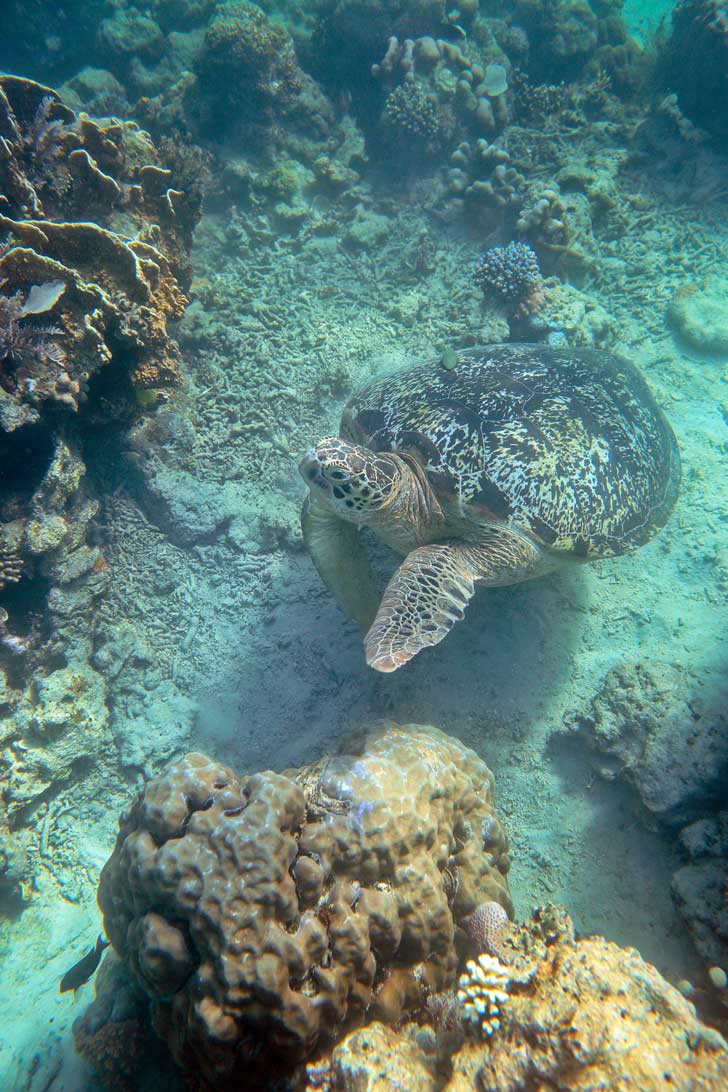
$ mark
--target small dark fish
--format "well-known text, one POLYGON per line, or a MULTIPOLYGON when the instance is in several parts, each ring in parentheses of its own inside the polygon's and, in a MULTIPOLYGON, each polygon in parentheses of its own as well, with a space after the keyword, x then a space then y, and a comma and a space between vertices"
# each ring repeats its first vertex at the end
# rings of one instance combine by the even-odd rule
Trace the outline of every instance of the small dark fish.
POLYGON ((104 950, 111 942, 104 940, 100 934, 95 946, 66 972, 60 981, 59 992, 75 991, 89 980, 99 965, 104 950))
POLYGON ((451 348, 447 348, 442 353, 440 357, 440 364, 446 371, 451 371, 456 367, 457 361, 457 354, 455 350, 451 348))

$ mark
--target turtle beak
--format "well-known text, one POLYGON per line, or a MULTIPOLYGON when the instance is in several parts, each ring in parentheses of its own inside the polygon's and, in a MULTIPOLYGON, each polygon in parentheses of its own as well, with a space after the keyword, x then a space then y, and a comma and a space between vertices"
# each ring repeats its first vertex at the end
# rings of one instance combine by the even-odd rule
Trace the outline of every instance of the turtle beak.
POLYGON ((321 464, 318 459, 315 450, 311 449, 304 455, 299 464, 299 472, 306 483, 310 487, 316 486, 323 488, 326 484, 325 480, 322 473, 321 464))

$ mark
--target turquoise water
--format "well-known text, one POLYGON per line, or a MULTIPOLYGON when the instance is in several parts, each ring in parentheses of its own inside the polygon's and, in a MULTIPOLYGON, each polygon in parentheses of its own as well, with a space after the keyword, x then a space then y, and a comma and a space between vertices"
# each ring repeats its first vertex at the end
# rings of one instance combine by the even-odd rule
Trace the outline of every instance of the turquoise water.
POLYGON ((248 4, 193 0, 51 6, 8 0, 0 53, 0 1090, 249 1089, 262 1092, 532 1087, 615 1088, 727 1088, 728 732, 726 690, 728 288, 726 10, 713 2, 671 6, 525 0, 445 8, 428 0, 248 4), (639 1068, 648 1044, 659 1079, 639 1068))

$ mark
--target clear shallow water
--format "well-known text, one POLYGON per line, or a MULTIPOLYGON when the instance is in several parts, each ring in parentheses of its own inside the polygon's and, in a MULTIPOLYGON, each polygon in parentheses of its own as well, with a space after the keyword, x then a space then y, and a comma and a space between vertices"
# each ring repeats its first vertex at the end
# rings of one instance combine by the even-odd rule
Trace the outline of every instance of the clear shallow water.
MULTIPOLYGON (((95 898, 99 875, 113 848, 119 816, 145 781, 187 750, 205 751, 239 773, 299 767, 336 751, 348 732, 381 719, 435 725, 479 754, 496 777, 496 807, 509 830, 513 860, 509 883, 518 920, 550 899, 567 907, 578 931, 637 948, 664 975, 705 985, 708 966, 722 963, 725 939, 706 893, 718 869, 709 827, 725 809, 725 517, 725 355, 719 345, 724 278, 726 166, 718 148, 653 107, 671 85, 634 87, 617 64, 606 89, 583 61, 557 62, 543 30, 531 29, 532 87, 567 82, 572 98, 545 103, 513 83, 508 114, 475 124, 450 76, 461 66, 452 43, 496 64, 475 27, 448 32, 450 73, 424 65, 417 77, 447 116, 392 96, 404 82, 401 57, 385 86, 369 79, 368 22, 355 41, 329 16, 327 50, 305 12, 276 12, 276 25, 290 28, 299 60, 276 67, 289 46, 257 15, 258 54, 227 56, 212 49, 213 8, 157 5, 147 14, 131 7, 66 23, 40 5, 27 25, 12 10, 5 68, 58 87, 89 61, 104 72, 72 80, 60 93, 73 109, 137 119, 159 151, 129 129, 126 143, 102 126, 86 136, 87 149, 121 196, 76 152, 73 120, 37 114, 44 94, 13 89, 21 134, 14 188, 2 177, 11 220, 94 221, 116 235, 156 247, 191 300, 183 318, 168 294, 153 299, 168 328, 145 325, 140 283, 119 280, 117 251, 55 249, 54 260, 105 291, 102 329, 110 360, 89 379, 91 348, 79 335, 86 302, 68 288, 48 310, 14 316, 24 330, 52 324, 64 360, 44 345, 3 351, 3 403, 39 408, 40 421, 3 429, 2 563, 23 570, 0 590, 3 622, 3 889, 0 1071, 8 1088, 97 1088, 99 1075, 74 1049, 71 1027, 93 998, 93 982, 59 995, 58 980, 94 943, 102 924, 95 898), (562 571, 530 583, 482 591, 446 641, 389 677, 366 668, 358 630, 340 612, 300 542, 298 458, 319 438, 336 432, 343 402, 373 376, 453 347, 543 337, 563 331, 568 342, 621 352, 642 370, 677 433, 685 466, 680 499, 666 530, 634 555, 562 571), (546 288, 531 319, 474 284, 472 269, 481 252, 525 238, 541 264, 546 288), (480 133, 491 149, 508 150, 508 192, 476 143, 480 133), (693 903, 675 905, 670 884, 688 866, 693 903), (31 33, 45 13, 53 32, 41 48, 31 33), (149 348, 175 337, 181 352, 163 358, 149 348), (40 212, 16 186, 20 174, 35 188, 40 212), (201 217, 193 197, 203 181, 207 192, 201 217), (696 951, 689 928, 698 920, 703 949, 696 951)), ((7 260, 0 295, 29 308, 29 276, 7 260)), ((397 559, 382 547, 375 556, 384 578, 397 559)))

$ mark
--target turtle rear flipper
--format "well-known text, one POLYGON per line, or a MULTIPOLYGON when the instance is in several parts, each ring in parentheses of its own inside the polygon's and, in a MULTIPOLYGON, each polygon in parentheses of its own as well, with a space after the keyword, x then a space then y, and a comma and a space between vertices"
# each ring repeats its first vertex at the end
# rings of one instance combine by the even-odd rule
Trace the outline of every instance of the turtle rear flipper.
POLYGON ((392 672, 405 664, 424 648, 439 644, 455 623, 463 618, 465 609, 474 593, 476 581, 493 586, 514 583, 538 574, 548 567, 541 551, 523 535, 495 530, 485 546, 457 542, 424 546, 412 551, 390 579, 373 623, 364 639, 367 664, 380 672, 392 672))
POLYGON ((315 503, 309 496, 304 503, 301 519, 303 538, 321 578, 334 595, 344 613, 356 620, 363 632, 367 631, 376 615, 381 591, 375 582, 367 553, 356 526, 339 518, 323 505, 315 503))

